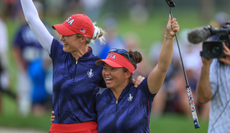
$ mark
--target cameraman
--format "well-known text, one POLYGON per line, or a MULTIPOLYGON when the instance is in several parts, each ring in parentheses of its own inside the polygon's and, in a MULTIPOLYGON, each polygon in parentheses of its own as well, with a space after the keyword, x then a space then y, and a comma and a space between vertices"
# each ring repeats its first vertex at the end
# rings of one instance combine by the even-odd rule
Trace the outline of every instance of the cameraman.
POLYGON ((226 56, 225 58, 213 59, 205 59, 205 58, 201 56, 203 64, 200 77, 197 86, 196 91, 198 98, 198 102, 202 104, 210 101, 209 125, 208 129, 208 133, 230 133, 230 51, 228 47, 223 42, 224 52, 226 56))

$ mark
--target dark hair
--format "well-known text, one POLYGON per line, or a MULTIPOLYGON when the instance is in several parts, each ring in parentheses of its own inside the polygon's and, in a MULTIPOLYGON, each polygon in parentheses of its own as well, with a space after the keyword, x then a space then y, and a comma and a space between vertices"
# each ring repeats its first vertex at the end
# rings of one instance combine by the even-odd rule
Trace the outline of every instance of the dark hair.
MULTIPOLYGON (((142 60, 142 56, 140 52, 136 51, 131 51, 131 49, 128 53, 130 57, 130 62, 134 65, 135 69, 137 68, 137 64, 141 62, 142 60)), ((126 56, 126 58, 127 58, 127 57, 126 56)))
MULTIPOLYGON (((141 62, 142 61, 142 57, 141 53, 137 51, 133 51, 129 50, 128 53, 130 57, 130 62, 132 63, 136 70, 137 67, 137 64, 141 62)), ((127 54, 125 53, 121 55, 128 59, 127 54)), ((128 70, 127 69, 123 67, 124 71, 127 72, 128 70)), ((130 77, 130 83, 132 80, 132 74, 130 77)))

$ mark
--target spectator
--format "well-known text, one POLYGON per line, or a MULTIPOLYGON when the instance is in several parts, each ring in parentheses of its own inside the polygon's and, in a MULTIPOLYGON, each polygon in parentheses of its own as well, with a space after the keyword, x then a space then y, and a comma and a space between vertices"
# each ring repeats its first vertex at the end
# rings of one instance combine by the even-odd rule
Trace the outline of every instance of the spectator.
MULTIPOLYGON (((43 49, 38 41, 32 32, 28 24, 26 22, 22 24, 20 28, 17 32, 14 40, 13 51, 14 58, 16 62, 18 69, 18 83, 17 87, 18 93, 18 103, 19 111, 22 115, 26 115, 30 112, 31 104, 32 106, 32 111, 35 115, 39 115, 39 114, 44 112, 45 108, 44 109, 44 105, 46 101, 49 96, 45 88, 45 83, 46 71, 51 63, 48 55, 44 49, 43 49)), ((35 2, 35 5, 39 12, 40 17, 42 18, 42 15, 43 7, 40 2, 35 2)))

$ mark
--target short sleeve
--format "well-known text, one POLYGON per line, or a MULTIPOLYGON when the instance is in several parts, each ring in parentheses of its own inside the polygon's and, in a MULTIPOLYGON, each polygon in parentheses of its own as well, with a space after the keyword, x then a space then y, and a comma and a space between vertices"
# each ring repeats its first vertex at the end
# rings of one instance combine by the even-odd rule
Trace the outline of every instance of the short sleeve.
POLYGON ((218 61, 215 59, 214 59, 210 67, 210 75, 209 73, 210 82, 211 90, 213 94, 214 95, 217 90, 218 85, 217 87, 218 77, 218 61))
POLYGON ((146 77, 138 87, 150 101, 151 100, 154 98, 156 94, 152 94, 149 90, 147 82, 148 76, 147 79, 146 77))

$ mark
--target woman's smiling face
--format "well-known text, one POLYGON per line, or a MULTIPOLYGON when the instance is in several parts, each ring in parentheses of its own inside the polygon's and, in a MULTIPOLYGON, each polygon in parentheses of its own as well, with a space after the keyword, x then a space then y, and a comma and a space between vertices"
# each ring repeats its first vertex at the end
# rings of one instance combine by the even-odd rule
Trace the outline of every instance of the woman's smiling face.
POLYGON ((124 71, 123 67, 112 67, 105 63, 103 67, 102 75, 106 84, 107 88, 114 89, 119 88, 119 86, 125 86, 123 85, 127 86, 124 84, 127 84, 127 80, 129 80, 129 78, 127 78, 127 72, 124 71))
POLYGON ((80 43, 79 43, 81 38, 79 38, 75 35, 65 36, 61 35, 60 39, 63 45, 63 51, 66 52, 73 52, 77 50, 78 50, 80 43))

